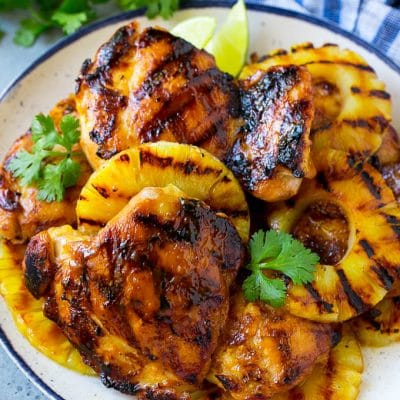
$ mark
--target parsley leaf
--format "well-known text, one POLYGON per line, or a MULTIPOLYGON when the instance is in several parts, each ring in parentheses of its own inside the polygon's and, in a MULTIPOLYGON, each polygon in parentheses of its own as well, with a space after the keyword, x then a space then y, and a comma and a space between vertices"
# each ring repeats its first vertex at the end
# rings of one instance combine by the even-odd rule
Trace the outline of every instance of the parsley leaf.
POLYGON ((277 271, 290 278, 295 285, 299 285, 311 282, 314 277, 315 269, 316 265, 319 261, 319 256, 308 249, 300 242, 295 239, 289 234, 272 230, 265 232, 260 230, 253 235, 249 244, 251 260, 247 268, 251 271, 251 275, 244 281, 243 286, 244 295, 248 301, 255 301, 259 299, 275 307, 284 305, 286 294, 286 286, 283 278, 271 278, 264 273, 263 270, 270 270, 277 271))
POLYGON ((10 161, 7 165, 7 169, 17 178, 20 178, 20 182, 22 186, 33 185, 38 187, 38 199, 49 202, 63 200, 66 188, 73 186, 77 183, 81 172, 80 164, 71 157, 77 155, 73 150, 73 146, 80 140, 79 121, 71 115, 67 115, 63 117, 60 123, 60 133, 57 132, 54 122, 51 117, 40 114, 35 117, 31 125, 32 139, 34 143, 31 153, 21 149, 10 161))

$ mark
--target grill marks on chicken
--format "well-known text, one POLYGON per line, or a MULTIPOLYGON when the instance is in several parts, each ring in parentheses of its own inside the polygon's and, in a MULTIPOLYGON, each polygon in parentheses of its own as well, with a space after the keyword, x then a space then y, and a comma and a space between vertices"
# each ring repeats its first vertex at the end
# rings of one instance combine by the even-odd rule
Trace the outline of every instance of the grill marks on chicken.
POLYGON ((327 355, 332 346, 337 344, 340 338, 340 333, 335 330, 332 325, 316 323, 295 317, 281 310, 274 309, 260 302, 252 303, 247 303, 240 294, 236 294, 232 301, 229 320, 220 345, 214 357, 208 379, 224 390, 229 395, 235 400, 268 399, 275 394, 287 391, 304 380, 310 374, 315 364, 327 355))
MULTIPOLYGON (((11 159, 21 150, 31 151, 33 144, 30 131, 16 140, 7 153, 0 168, 0 237, 16 243, 24 242, 38 232, 53 226, 59 226, 65 224, 76 224, 75 206, 81 189, 92 171, 83 156, 78 159, 81 166, 81 176, 77 185, 66 190, 64 201, 48 203, 37 199, 38 189, 32 186, 22 186, 19 180, 12 175, 7 166, 11 159)), ((57 128, 64 115, 75 113, 75 101, 72 96, 57 103, 50 113, 57 128)))
POLYGON ((229 287, 244 259, 244 247, 234 227, 224 215, 215 213, 201 201, 190 199, 172 185, 166 188, 147 188, 132 199, 129 204, 94 237, 85 236, 67 227, 51 229, 35 236, 28 246, 25 261, 25 276, 28 287, 34 295, 46 297, 45 314, 60 326, 71 342, 78 348, 84 359, 102 378, 103 383, 126 393, 137 394, 143 398, 168 399, 186 398, 185 392, 194 390, 203 379, 209 368, 210 361, 228 313, 229 287))
POLYGON ((256 63, 247 66, 243 69, 241 77, 245 78, 260 70, 266 70, 276 65, 300 65, 306 67, 312 78, 313 95, 315 108, 315 117, 312 124, 312 158, 318 172, 326 167, 326 160, 325 153, 326 149, 335 149, 348 152, 360 159, 365 159, 377 151, 382 141, 382 135, 391 121, 391 110, 390 95, 386 92, 384 83, 380 81, 374 71, 361 56, 349 50, 330 44, 315 49, 310 42, 292 46, 291 51, 277 50, 271 52, 256 63))
POLYGON ((97 168, 104 160, 129 147, 145 142, 163 140, 199 145, 222 159, 233 143, 236 132, 241 122, 239 111, 239 90, 232 77, 218 70, 213 57, 207 53, 196 48, 182 39, 176 37, 161 29, 149 28, 140 33, 136 24, 132 23, 117 31, 112 38, 99 49, 93 62, 88 61, 83 64, 77 87, 78 111, 81 116, 82 134, 82 145, 93 167, 97 168))
POLYGON ((271 68, 265 72, 259 71, 249 78, 241 82, 242 88, 242 110, 245 121, 240 137, 235 143, 226 160, 227 164, 249 192, 258 198, 268 201, 276 201, 292 197, 298 190, 303 177, 313 177, 315 171, 310 159, 310 152, 311 142, 309 138, 310 129, 314 114, 310 75, 304 67, 288 66, 280 66, 271 68))

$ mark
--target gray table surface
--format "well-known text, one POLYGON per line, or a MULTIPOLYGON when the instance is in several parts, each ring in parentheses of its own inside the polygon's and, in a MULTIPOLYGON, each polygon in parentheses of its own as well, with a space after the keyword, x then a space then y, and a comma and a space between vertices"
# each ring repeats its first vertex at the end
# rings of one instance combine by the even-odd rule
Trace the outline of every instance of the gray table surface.
MULTIPOLYGON (((6 35, 0 43, 0 94, 17 77, 37 58, 42 54, 62 36, 58 33, 52 32, 41 37, 33 47, 26 49, 14 45, 12 40, 13 34, 18 26, 18 22, 22 14, 0 14, 0 29, 6 32, 6 35)), ((40 392, 23 374, 15 365, 9 357, 0 346, 0 400, 46 400, 49 398, 40 392)), ((107 5, 102 7, 98 10, 100 15, 105 15, 118 12, 116 8, 107 5)))

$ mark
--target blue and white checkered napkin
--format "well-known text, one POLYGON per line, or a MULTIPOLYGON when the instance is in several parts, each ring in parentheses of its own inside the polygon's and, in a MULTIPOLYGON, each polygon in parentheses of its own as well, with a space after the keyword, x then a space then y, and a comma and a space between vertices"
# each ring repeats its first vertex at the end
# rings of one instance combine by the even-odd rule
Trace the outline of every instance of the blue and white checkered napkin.
POLYGON ((351 32, 360 37, 382 51, 397 64, 400 65, 400 0, 288 0, 255 0, 257 3, 280 7, 293 10, 325 19, 337 24, 347 31, 351 32))

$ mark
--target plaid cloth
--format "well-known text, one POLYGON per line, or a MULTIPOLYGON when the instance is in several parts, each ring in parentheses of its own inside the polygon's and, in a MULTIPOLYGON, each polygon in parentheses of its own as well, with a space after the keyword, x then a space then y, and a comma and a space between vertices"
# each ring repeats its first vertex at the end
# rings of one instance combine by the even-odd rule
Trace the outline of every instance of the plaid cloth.
POLYGON ((334 23, 346 30, 353 33, 379 49, 383 52, 396 63, 400 66, 400 0, 289 0, 255 0, 257 3, 289 9, 322 18, 334 23))

